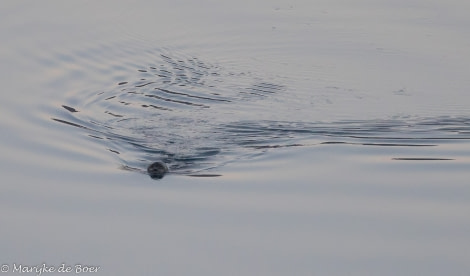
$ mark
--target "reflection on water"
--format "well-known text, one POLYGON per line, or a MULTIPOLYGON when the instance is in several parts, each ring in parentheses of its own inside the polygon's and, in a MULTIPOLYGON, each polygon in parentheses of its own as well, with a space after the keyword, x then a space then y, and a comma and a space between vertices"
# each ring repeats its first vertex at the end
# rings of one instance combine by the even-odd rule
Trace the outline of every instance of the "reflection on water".
MULTIPOLYGON (((391 147, 435 147, 453 140, 470 140, 470 119, 465 117, 404 118, 381 120, 352 120, 326 123, 277 121, 237 118, 237 112, 249 112, 289 94, 296 96, 288 87, 280 83, 271 83, 255 77, 249 72, 236 73, 224 70, 221 66, 204 62, 195 57, 187 58, 172 57, 167 53, 158 55, 155 63, 138 70, 135 79, 122 80, 109 90, 76 94, 73 107, 68 103, 61 106, 67 111, 62 118, 53 118, 55 121, 83 129, 90 138, 101 143, 104 148, 118 157, 123 169, 146 173, 146 167, 158 160, 167 164, 171 172, 196 176, 217 176, 205 172, 219 167, 227 163, 256 156, 269 149, 291 147, 311 146, 323 144, 352 145, 391 147)), ((422 161, 455 160, 449 156, 429 157, 410 157, 396 156, 392 160, 422 161)), ((285 113, 289 119, 288 111, 277 109, 271 113, 285 113)))
POLYGON ((470 166, 468 68, 470 62, 468 0, 436 1, 290 1, 284 4, 271 1, 54 1, 54 8, 41 2, 4 0, 0 5, 0 59, 1 107, 0 164, 2 179, 0 196, 2 264, 36 265, 84 264, 102 266, 102 275, 469 275, 468 246, 470 238, 468 170, 470 166), (150 163, 164 160, 174 174, 157 183, 144 174, 150 163), (184 177, 218 175, 223 176, 210 178, 184 177))

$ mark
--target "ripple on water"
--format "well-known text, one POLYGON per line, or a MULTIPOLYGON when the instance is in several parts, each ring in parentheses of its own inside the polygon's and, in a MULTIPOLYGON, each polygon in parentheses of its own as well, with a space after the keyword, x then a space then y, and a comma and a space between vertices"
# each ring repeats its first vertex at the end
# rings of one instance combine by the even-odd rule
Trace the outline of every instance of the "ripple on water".
MULTIPOLYGON (((180 56, 167 52, 153 54, 151 60, 136 69, 133 75, 120 79, 112 86, 103 90, 74 92, 62 105, 62 115, 52 118, 57 122, 80 128, 93 140, 102 144, 103 148, 118 158, 122 169, 146 173, 147 167, 155 161, 165 162, 170 172, 195 176, 217 176, 209 172, 227 163, 257 155, 269 149, 334 144, 351 144, 367 146, 429 147, 438 145, 444 141, 470 138, 470 119, 465 117, 411 118, 380 120, 354 120, 324 123, 311 120, 299 121, 269 120, 292 111, 288 98, 297 96, 285 84, 260 77, 251 72, 236 72, 217 64, 207 62, 195 57, 180 56)), ((453 160, 448 157, 396 157, 392 160, 412 161, 453 160)))

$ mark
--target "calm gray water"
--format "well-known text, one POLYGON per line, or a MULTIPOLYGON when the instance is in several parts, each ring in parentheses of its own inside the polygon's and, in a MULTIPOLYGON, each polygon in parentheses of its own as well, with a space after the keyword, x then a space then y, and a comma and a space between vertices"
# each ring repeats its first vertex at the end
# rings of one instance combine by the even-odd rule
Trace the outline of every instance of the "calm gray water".
POLYGON ((0 164, 3 178, 1 192, 0 265, 12 275, 20 274, 13 267, 66 266, 98 266, 101 275, 469 275, 470 228, 469 215, 470 121, 469 70, 470 58, 468 3, 456 0, 441 3, 417 1, 293 1, 169 2, 137 1, 127 2, 99 1, 24 3, 4 0, 0 5, 0 49, 1 111, 0 164), (167 164, 170 172, 161 180, 152 180, 146 173, 147 166, 156 160, 167 164))

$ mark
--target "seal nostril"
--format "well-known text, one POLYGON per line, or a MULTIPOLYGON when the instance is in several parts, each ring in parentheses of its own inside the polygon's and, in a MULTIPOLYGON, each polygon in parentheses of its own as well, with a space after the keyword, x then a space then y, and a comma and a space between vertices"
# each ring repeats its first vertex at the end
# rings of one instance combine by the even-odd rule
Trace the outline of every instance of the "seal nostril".
POLYGON ((148 174, 149 174, 152 179, 162 179, 164 175, 168 172, 168 168, 165 163, 159 161, 152 163, 147 169, 148 174))

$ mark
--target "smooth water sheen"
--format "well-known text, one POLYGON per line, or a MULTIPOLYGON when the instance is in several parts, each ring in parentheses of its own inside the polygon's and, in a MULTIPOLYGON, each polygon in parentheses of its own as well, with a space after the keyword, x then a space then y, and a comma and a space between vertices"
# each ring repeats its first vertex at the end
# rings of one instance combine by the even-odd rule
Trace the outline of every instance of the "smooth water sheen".
POLYGON ((468 183, 470 163, 470 48, 468 2, 457 0, 440 3, 421 0, 405 1, 255 1, 132 1, 128 2, 98 1, 63 2, 53 1, 40 2, 3 1, 0 5, 0 103, 1 151, 0 220, 0 262, 7 275, 16 275, 12 265, 77 265, 100 266, 99 275, 469 275, 468 245, 470 241, 470 187, 468 183), (170 171, 158 181, 147 176, 147 167, 154 162, 164 162, 170 171))

